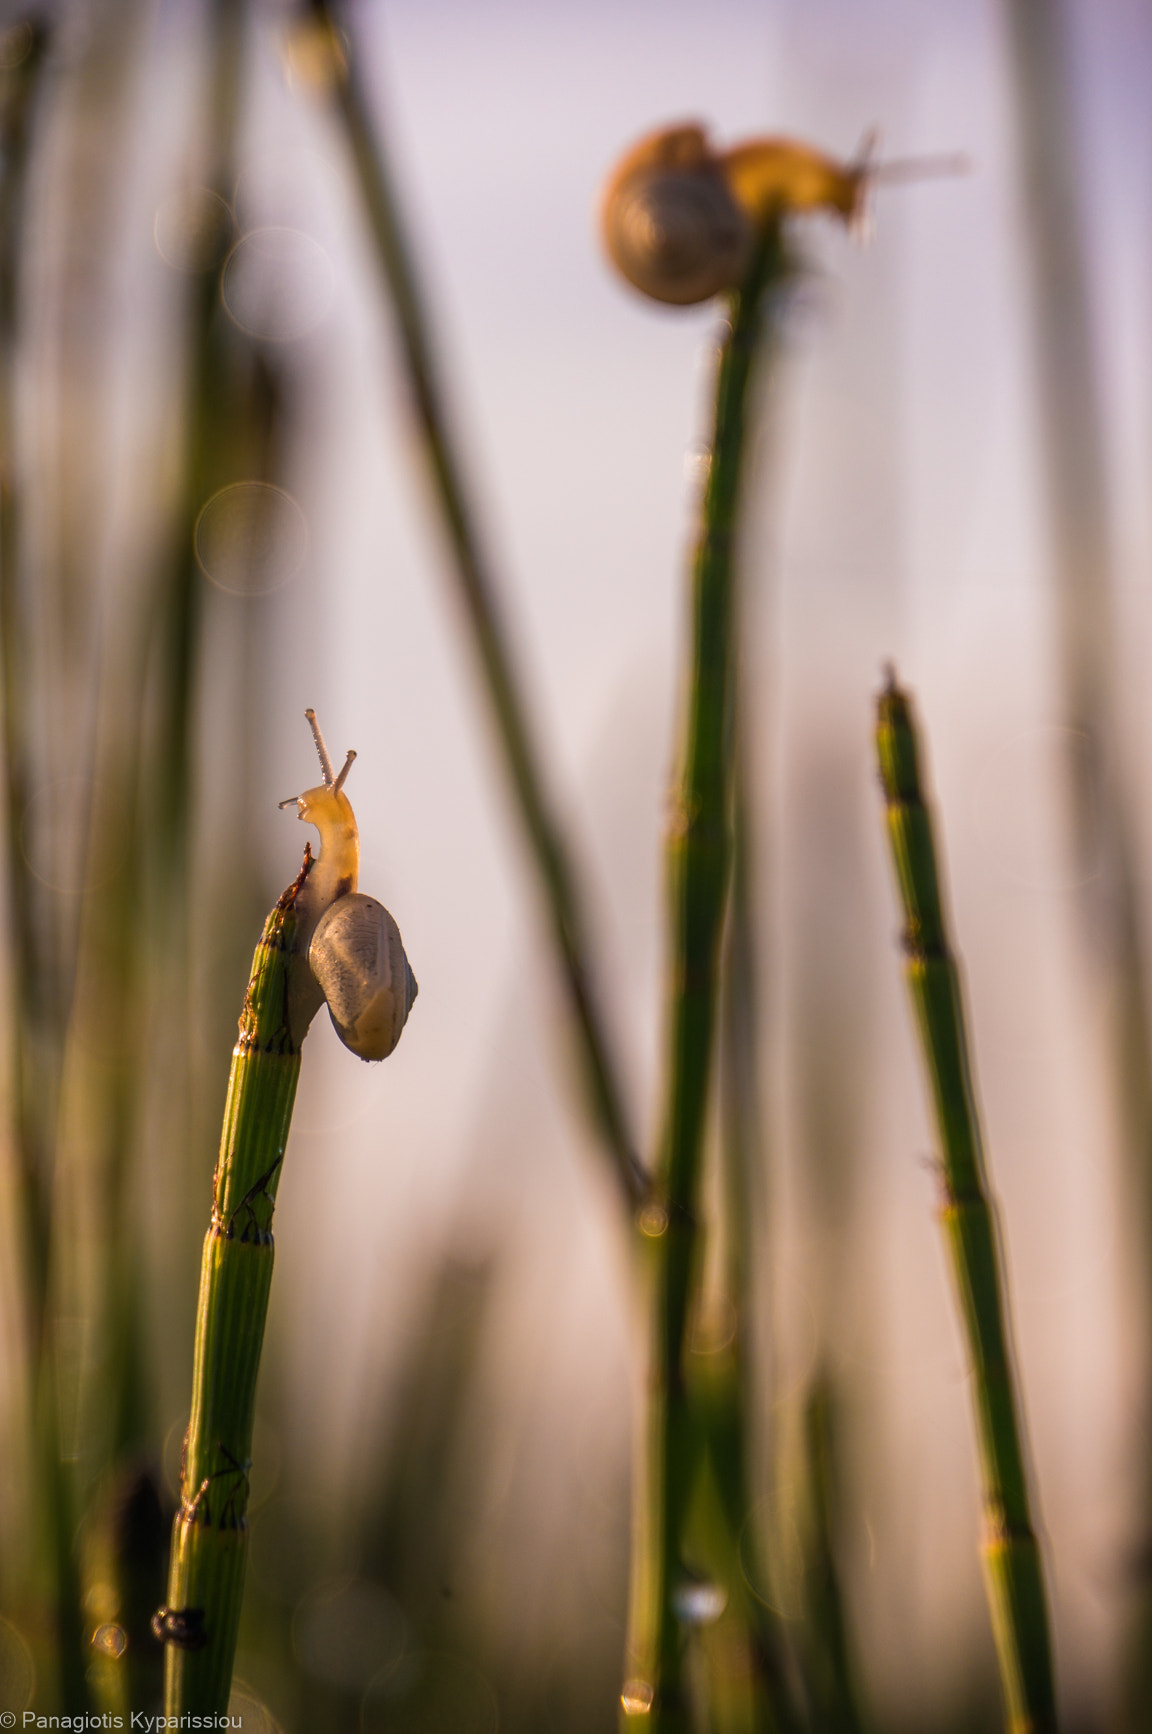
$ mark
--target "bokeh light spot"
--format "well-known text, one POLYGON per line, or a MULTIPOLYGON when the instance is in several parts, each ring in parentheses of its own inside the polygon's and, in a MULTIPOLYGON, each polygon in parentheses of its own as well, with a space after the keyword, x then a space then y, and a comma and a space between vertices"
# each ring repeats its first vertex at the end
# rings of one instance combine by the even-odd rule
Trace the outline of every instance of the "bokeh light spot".
POLYGON ((273 342, 291 342, 304 336, 323 320, 332 302, 335 277, 330 259, 319 243, 299 230, 286 227, 266 227, 249 231, 234 247, 224 267, 222 286, 223 303, 236 324, 251 336, 273 342))
POLYGON ((154 223, 154 241, 161 258, 174 270, 195 275, 208 270, 222 261, 232 239, 233 216, 226 202, 208 188, 197 186, 172 194, 158 206, 154 223))
POLYGON ((8 1712, 20 1712, 31 1702, 35 1684, 35 1669, 30 1647, 19 1630, 8 1620, 0 1615, 0 1710, 8 1712))
POLYGON ((284 490, 266 482, 242 481, 221 489, 206 502, 194 524, 195 555, 205 576, 218 588, 232 595, 255 597, 271 594, 287 585, 301 569, 307 554, 309 540, 307 519, 296 500, 284 490))
POLYGON ((9 70, 18 67, 31 51, 35 38, 35 32, 32 24, 27 21, 23 21, 0 31, 0 70, 9 70))
POLYGON ((405 1656, 399 1664, 383 1671, 369 1685, 362 1703, 362 1734, 495 1734, 499 1720, 498 1705, 492 1686, 481 1671, 462 1658, 448 1653, 424 1651, 405 1656))
POLYGON ((92 1647, 102 1654, 117 1660, 124 1655, 128 1646, 127 1633, 123 1627, 113 1621, 99 1625, 92 1636, 92 1647))
POLYGON ((245 1682, 234 1680, 228 1703, 228 1714, 230 1718, 238 1718, 245 1734, 281 1734, 280 1725, 267 1706, 245 1682))
POLYGON ((26 804, 19 832, 21 855, 33 876, 53 890, 76 895, 108 883, 121 868, 127 856, 128 840, 126 833, 104 824, 100 832, 102 846, 98 854, 91 846, 90 823, 104 797, 86 776, 70 776, 51 780, 37 788, 26 804))
POLYGON ((293 1648, 302 1668, 313 1677, 358 1695, 379 1672, 394 1667, 404 1652, 407 1630, 403 1614, 394 1600, 382 1587, 358 1578, 319 1587, 301 1600, 292 1623, 293 1648))

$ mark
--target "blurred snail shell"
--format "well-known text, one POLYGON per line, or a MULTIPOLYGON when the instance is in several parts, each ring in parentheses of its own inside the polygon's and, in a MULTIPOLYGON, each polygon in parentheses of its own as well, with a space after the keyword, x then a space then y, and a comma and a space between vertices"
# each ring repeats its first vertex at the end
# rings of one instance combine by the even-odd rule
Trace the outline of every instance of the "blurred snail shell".
POLYGON ((755 240, 754 224, 735 198, 701 127, 689 124, 650 135, 625 157, 609 182, 602 205, 602 231, 607 252, 624 277, 646 295, 671 305, 688 305, 702 302, 739 283, 747 270, 755 240))
POLYGON ((323 783, 281 803, 281 807, 296 805, 299 818, 320 830, 320 858, 306 861, 294 902, 296 922, 288 984, 287 1022, 292 1039, 299 1044, 321 1003, 327 1002, 334 1027, 346 1046, 365 1060, 381 1060, 394 1050, 418 990, 394 919, 379 901, 358 892, 359 848, 357 824, 343 785, 356 755, 350 751, 339 775, 335 774, 313 711, 306 711, 322 767, 323 783))
POLYGON ((359 892, 345 895, 330 905, 318 922, 309 946, 308 963, 323 992, 333 1024, 345 1045, 365 1060, 381 1060, 394 1050, 419 989, 407 959, 396 922, 383 905, 371 897, 359 892))
POLYGON ((841 164, 811 146, 779 136, 754 139, 717 153, 700 124, 688 123, 662 129, 645 137, 628 152, 609 180, 602 203, 601 220, 605 249, 624 277, 647 296, 672 305, 691 305, 738 287, 748 272, 757 235, 767 222, 788 213, 826 209, 850 224, 858 224, 872 171, 868 146, 853 163, 841 164))

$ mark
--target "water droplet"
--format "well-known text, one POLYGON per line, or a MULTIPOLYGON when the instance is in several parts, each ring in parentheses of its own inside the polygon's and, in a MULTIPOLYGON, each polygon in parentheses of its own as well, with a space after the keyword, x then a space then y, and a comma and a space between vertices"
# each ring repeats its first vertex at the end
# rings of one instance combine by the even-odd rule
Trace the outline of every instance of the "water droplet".
POLYGON ((398 1605, 383 1588, 366 1580, 352 1579, 321 1584, 302 1599, 292 1621, 293 1649, 302 1667, 315 1678, 349 1692, 360 1693, 382 1669, 394 1667, 403 1655, 407 1637, 406 1623, 398 1605))
POLYGON ((231 242, 234 227, 232 214, 226 202, 209 188, 198 186, 180 190, 166 198, 157 209, 153 231, 156 248, 162 259, 174 270, 195 275, 208 270, 221 262, 231 242))
POLYGON ((244 480, 221 489, 206 502, 195 523, 194 543, 197 559, 208 580, 229 594, 253 597, 267 595, 285 586, 300 571, 307 554, 309 537, 306 517, 294 498, 284 490, 269 483, 244 480))
POLYGON ((30 1647, 20 1631, 7 1619, 0 1615, 0 1708, 20 1713, 31 1702, 35 1686, 35 1669, 30 1647))
POLYGON ((371 1682, 363 1698, 361 1723, 363 1734, 496 1734, 499 1720, 497 1699, 488 1679, 472 1664, 453 1654, 426 1651, 406 1654, 398 1665, 383 1670, 371 1682))
POLYGON ((222 296, 225 307, 238 326, 254 337, 274 342, 291 342, 304 336, 321 322, 330 308, 334 287, 334 271, 327 253, 313 238, 294 228, 272 226, 252 230, 236 244, 225 265, 222 280, 222 296))
POLYGON ((673 1608, 677 1618, 684 1624, 698 1627, 714 1623, 722 1614, 727 1603, 727 1593, 721 1585, 709 1580, 684 1579, 673 1592, 673 1608))
POLYGON ((650 1683, 637 1679, 626 1680, 620 1696, 621 1707, 626 1714, 649 1714, 654 1698, 654 1688, 650 1683))
POLYGON ((128 1646, 128 1638, 125 1629, 117 1623, 106 1623, 97 1627, 91 1640, 93 1648, 104 1655, 117 1659, 124 1655, 128 1646))
POLYGON ((711 469, 712 461, 711 446, 705 445, 692 445, 685 454, 684 463, 684 472, 686 485, 697 490, 702 489, 707 483, 711 469))
POLYGON ((650 1201, 641 1208, 638 1218, 638 1225, 642 1233, 650 1238, 658 1238, 666 1232, 669 1220, 667 1206, 657 1201, 650 1201))

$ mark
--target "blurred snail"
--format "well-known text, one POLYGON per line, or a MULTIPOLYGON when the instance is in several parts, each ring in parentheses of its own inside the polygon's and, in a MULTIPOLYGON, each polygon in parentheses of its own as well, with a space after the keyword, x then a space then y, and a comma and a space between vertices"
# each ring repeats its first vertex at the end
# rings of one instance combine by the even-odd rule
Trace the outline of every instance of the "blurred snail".
POLYGON ((661 130, 646 137, 627 154, 610 179, 601 208, 603 239, 610 257, 627 280, 650 297, 676 305, 696 304, 740 283, 747 270, 755 240, 754 222, 731 188, 722 166, 700 126, 688 125, 661 130))
POLYGON ((748 271, 755 242, 766 224, 786 214, 826 210, 857 230, 862 226, 869 188, 876 181, 962 171, 968 166, 955 156, 878 165, 873 162, 874 134, 865 139, 855 159, 844 165, 805 143, 781 137, 756 138, 718 153, 699 124, 685 123, 651 132, 629 151, 611 175, 601 205, 601 227, 606 250, 623 277, 649 297, 673 305, 692 305, 739 286, 748 271))
POLYGON ((297 925, 293 950, 302 965, 290 974, 288 1018, 293 1037, 298 1043, 322 1002, 327 1002, 334 1027, 345 1045, 365 1060, 382 1060, 395 1048, 418 990, 394 919, 380 902, 357 891, 359 849, 357 824, 343 786, 356 754, 350 750, 340 774, 335 775, 313 710, 306 711, 322 767, 323 784, 279 804, 283 807, 296 804, 299 817, 319 829, 322 853, 308 868, 295 898, 297 925))

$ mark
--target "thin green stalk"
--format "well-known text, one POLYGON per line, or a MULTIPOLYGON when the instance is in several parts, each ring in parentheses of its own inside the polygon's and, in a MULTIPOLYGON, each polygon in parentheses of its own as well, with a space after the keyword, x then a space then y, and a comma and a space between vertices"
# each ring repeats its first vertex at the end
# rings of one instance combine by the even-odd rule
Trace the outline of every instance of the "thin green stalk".
POLYGON ((752 892, 746 708, 737 702, 733 727, 731 885, 722 970, 719 1070, 722 1169, 720 1193, 721 1301, 732 1317, 731 1338, 721 1346, 692 1356, 691 1400, 700 1412, 717 1499, 715 1532, 708 1537, 714 1572, 727 1594, 728 1641, 743 1658, 743 1666, 717 1670, 710 1703, 717 1728, 749 1726, 755 1731, 797 1728, 779 1615, 746 1587, 747 1556, 764 1545, 764 1536, 747 1534, 753 1504, 751 1467, 757 1447, 751 1410, 755 1374, 750 1336, 753 1307, 752 1278, 758 1252, 762 1254, 764 1226, 758 1182, 764 1171, 761 1130, 763 1124, 758 1079, 757 937, 752 892), (725 1684, 735 1701, 726 1722, 720 1700, 725 1684), (721 1671, 740 1675, 733 1681, 718 1678, 721 1671))
POLYGON ((296 901, 310 867, 308 850, 303 870, 270 912, 254 959, 230 1075, 220 1153, 215 1176, 212 1218, 204 1246, 196 1333, 192 1413, 185 1444, 180 1507, 174 1523, 167 1606, 156 1615, 154 1629, 167 1645, 165 1693, 166 1715, 221 1713, 227 1708, 246 1566, 248 1481, 256 1386, 273 1265, 272 1217, 300 1068, 299 1039, 294 1038, 287 1013, 290 961, 297 924, 296 901))
POLYGON ((355 64, 336 46, 334 9, 322 0, 312 0, 312 11, 320 27, 331 34, 331 81, 378 259, 393 304, 416 421, 451 552, 453 572, 472 632, 516 799, 541 880, 577 1034, 594 1120, 630 1208, 641 1202, 648 1186, 631 1131, 612 1047, 595 991, 584 917, 568 847, 549 804, 527 714, 496 600, 496 589, 476 531, 425 318, 424 305, 381 144, 355 64))
POLYGON ((50 44, 47 26, 30 22, 27 53, 8 76, 0 128, 0 639, 0 729, 3 739, 6 895, 10 960, 10 1094, 22 1252, 27 1366, 30 1383, 37 1500, 51 1582, 61 1705, 71 1713, 86 1711, 89 1699, 84 1673, 78 1570, 73 1545, 73 1491, 60 1449, 58 1371, 50 1314, 53 1208, 61 1037, 65 1015, 50 916, 21 845, 26 809, 36 787, 33 714, 26 665, 30 639, 27 592, 22 580, 23 544, 15 392, 25 195, 34 111, 50 44))
POLYGON ((959 974, 947 936, 930 814, 923 799, 917 739, 909 701, 892 677, 879 699, 876 741, 892 851, 905 917, 905 969, 919 1026, 943 1156, 944 1221, 972 1367, 985 1511, 984 1563, 1009 1729, 1015 1734, 1043 1734, 1056 1728, 1054 1678, 1041 1556, 1031 1516, 1002 1252, 988 1187, 962 1008, 959 974))
POLYGON ((733 557, 743 465, 749 387, 765 324, 767 293, 784 279, 788 266, 779 224, 768 224, 747 280, 731 301, 730 324, 720 355, 713 443, 693 573, 693 645, 681 794, 667 849, 672 898, 671 1045, 659 1199, 664 1211, 651 1241, 654 1312, 642 1536, 635 1555, 629 1654, 631 1681, 622 1698, 623 1725, 676 1734, 690 1725, 676 1594, 684 1584, 683 1537, 699 1461, 700 1422, 686 1386, 684 1356, 687 1325, 699 1258, 698 1214, 731 850, 733 681, 736 614, 733 557))
POLYGON ((47 29, 37 25, 24 58, 9 76, 0 123, 0 568, 0 669, 4 683, 0 723, 3 733, 6 895, 11 985, 11 1089, 15 1154, 21 1201, 30 1366, 39 1364, 47 1324, 52 1174, 52 1127, 56 1093, 50 1082, 49 1031, 55 1024, 49 952, 34 876, 21 847, 26 810, 36 783, 32 763, 32 715, 26 669, 29 635, 21 577, 22 533, 15 400, 15 374, 20 331, 20 261, 24 235, 24 202, 33 109, 48 46, 47 29))
MULTIPOLYGON (((232 376, 233 334, 220 305, 220 261, 202 272, 192 287, 187 326, 190 374, 182 494, 173 525, 173 543, 159 592, 158 638, 162 672, 159 689, 161 712, 153 798, 162 871, 170 896, 182 886, 188 826, 193 803, 193 738, 202 633, 204 583, 194 550, 194 520, 214 488, 220 486, 220 453, 229 443, 235 408, 232 376)), ((235 173, 234 157, 247 44, 248 0, 212 0, 208 31, 209 69, 204 140, 210 156, 207 184, 230 207, 235 173)), ((172 909, 180 909, 179 897, 172 897, 172 909)), ((166 928, 171 929, 171 913, 166 911, 166 928)))
POLYGON ((806 1681, 811 1698, 813 1727, 821 1734, 861 1734, 866 1725, 861 1709, 837 1553, 838 1515, 834 1392, 826 1371, 817 1376, 806 1404, 804 1419, 806 1480, 804 1561, 805 1565, 806 1614, 804 1640, 806 1681))

